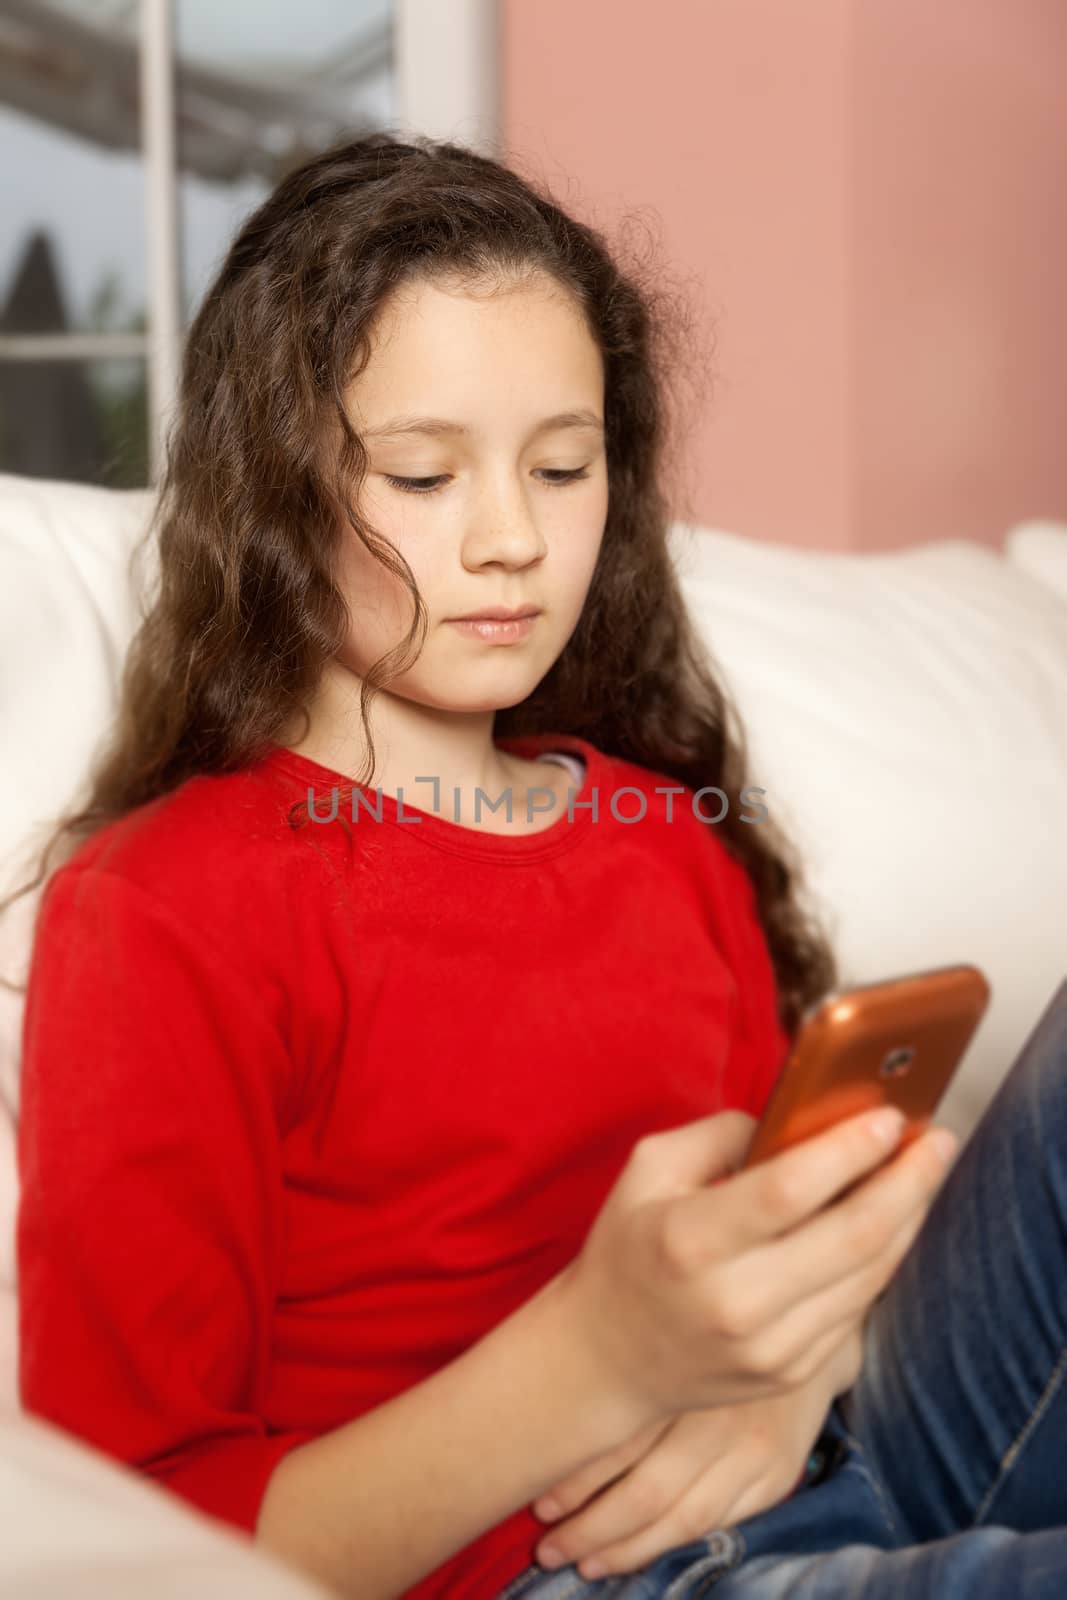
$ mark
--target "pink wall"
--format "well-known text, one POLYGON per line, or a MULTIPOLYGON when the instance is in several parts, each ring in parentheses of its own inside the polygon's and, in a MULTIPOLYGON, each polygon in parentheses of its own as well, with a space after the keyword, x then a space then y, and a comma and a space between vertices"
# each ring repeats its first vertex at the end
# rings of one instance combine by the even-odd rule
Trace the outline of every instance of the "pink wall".
POLYGON ((1067 98, 1061 88, 1067 49, 1067 6, 1060 0, 674 0, 660 7, 638 0, 502 0, 503 148, 528 171, 543 175, 566 205, 609 232, 623 210, 650 210, 670 268, 690 277, 704 317, 714 381, 676 497, 678 514, 757 537, 824 548, 884 548, 956 536, 998 544, 1011 524, 1035 514, 1067 518, 1067 295, 1067 98))

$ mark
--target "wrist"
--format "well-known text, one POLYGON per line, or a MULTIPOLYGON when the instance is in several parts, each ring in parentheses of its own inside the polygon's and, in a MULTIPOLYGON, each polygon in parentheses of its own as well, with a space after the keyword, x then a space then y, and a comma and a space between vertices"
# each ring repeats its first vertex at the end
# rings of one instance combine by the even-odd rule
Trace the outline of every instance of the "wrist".
POLYGON ((591 1330, 583 1298, 574 1286, 573 1261, 526 1302, 521 1314, 539 1319, 538 1342, 543 1353, 551 1351, 557 1373, 572 1396, 581 1398, 571 1424, 581 1416, 595 1419, 596 1439, 589 1438, 590 1453, 604 1453, 657 1422, 665 1421, 665 1416, 621 1375, 616 1375, 598 1336, 591 1330))
POLYGON ((864 1320, 838 1345, 824 1370, 828 1392, 828 1398, 832 1399, 847 1392, 857 1381, 862 1370, 864 1353, 866 1320, 864 1320))

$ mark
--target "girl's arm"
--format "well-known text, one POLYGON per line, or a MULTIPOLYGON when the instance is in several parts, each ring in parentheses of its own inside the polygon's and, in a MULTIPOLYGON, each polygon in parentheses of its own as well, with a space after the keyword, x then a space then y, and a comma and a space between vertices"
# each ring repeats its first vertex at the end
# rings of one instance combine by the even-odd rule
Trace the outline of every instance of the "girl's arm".
POLYGON ((572 1336, 565 1275, 558 1276, 456 1360, 377 1409, 287 1454, 275 1469, 264 1498, 256 1537, 279 1556, 356 1600, 395 1600, 459 1550, 578 1468, 635 1433, 646 1421, 606 1388, 599 1373, 582 1364, 582 1342, 572 1336))
POLYGON ((261 998, 224 952, 147 889, 114 871, 71 864, 48 881, 38 918, 25 1005, 17 1146, 20 1186, 16 1228, 19 1392, 22 1405, 218 1517, 251 1530, 265 1483, 280 1454, 314 1436, 314 1430, 268 1431, 261 1412, 269 1374, 271 1322, 281 1250, 283 1197, 279 1112, 292 1085, 292 1062, 261 998))
POLYGON ((281 1125, 298 1101, 293 1062, 270 1012, 271 998, 212 941, 209 925, 194 929, 195 891, 180 909, 118 871, 72 864, 48 883, 38 921, 25 1010, 18 1144, 20 1191, 17 1231, 20 1397, 22 1405, 259 1540, 339 1592, 370 1600, 399 1595, 583 1462, 632 1434, 642 1422, 581 1363, 585 1342, 569 1335, 567 1299, 557 1278, 449 1365, 386 1403, 337 1428, 269 1430, 264 1421, 270 1380, 272 1320, 284 1237, 281 1125))

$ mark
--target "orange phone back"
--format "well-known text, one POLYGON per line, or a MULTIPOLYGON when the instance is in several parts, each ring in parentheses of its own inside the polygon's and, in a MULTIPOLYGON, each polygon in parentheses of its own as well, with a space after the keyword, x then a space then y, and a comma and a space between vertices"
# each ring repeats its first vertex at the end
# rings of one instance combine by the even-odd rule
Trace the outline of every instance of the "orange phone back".
POLYGON ((827 996, 805 1017, 792 1054, 782 1068, 743 1165, 748 1167, 851 1116, 884 1104, 896 1105, 910 1122, 899 1147, 918 1137, 929 1122, 988 1005, 992 990, 982 971, 971 965, 958 965, 915 973, 873 984, 853 987, 827 996))

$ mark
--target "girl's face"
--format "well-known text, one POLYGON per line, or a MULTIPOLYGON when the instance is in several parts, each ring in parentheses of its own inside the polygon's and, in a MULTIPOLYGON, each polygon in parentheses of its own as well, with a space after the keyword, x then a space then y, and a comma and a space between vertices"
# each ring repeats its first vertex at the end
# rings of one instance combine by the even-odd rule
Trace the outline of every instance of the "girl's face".
MULTIPOLYGON (((541 278, 490 296, 420 284, 397 293, 379 317, 370 359, 345 396, 352 425, 363 439, 370 461, 358 504, 369 524, 402 554, 412 571, 428 613, 425 642, 417 661, 385 690, 422 704, 456 712, 483 712, 519 703, 529 695, 562 652, 579 619, 601 544, 608 506, 601 354, 574 306, 557 285, 541 278), (451 620, 493 607, 539 611, 517 636, 481 637, 451 620)), ((403 639, 413 617, 406 587, 377 563, 353 532, 345 531, 338 574, 353 621, 339 661, 358 675, 403 639)))

